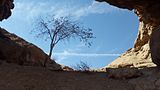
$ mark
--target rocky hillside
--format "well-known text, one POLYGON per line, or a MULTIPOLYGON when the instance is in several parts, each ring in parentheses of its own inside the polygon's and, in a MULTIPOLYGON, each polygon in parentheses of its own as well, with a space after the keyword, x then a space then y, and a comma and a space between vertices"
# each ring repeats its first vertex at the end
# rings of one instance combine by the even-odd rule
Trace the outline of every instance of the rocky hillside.
MULTIPOLYGON (((9 63, 14 63, 25 66, 42 66, 40 67, 44 66, 45 61, 47 61, 46 66, 46 67, 51 69, 54 70, 58 70, 62 69, 60 65, 59 65, 54 61, 49 58, 47 54, 44 53, 41 49, 34 45, 28 42, 14 34, 12 34, 8 32, 4 29, 0 28, 0 59, 1 61, 5 61, 9 63)), ((14 7, 13 0, 0 0, 0 21, 4 20, 2 19, 7 19, 11 14, 11 9, 15 8, 14 7)))
POLYGON ((122 67, 149 67, 157 65, 160 66, 160 56, 159 58, 160 52, 160 42, 159 38, 160 36, 159 32, 160 33, 158 28, 160 24, 160 11, 159 13, 160 7, 160 1, 158 0, 96 0, 102 2, 106 2, 117 7, 124 9, 133 10, 139 19, 139 28, 138 33, 134 46, 134 48, 130 49, 110 64, 109 63, 108 67, 115 67, 113 68, 122 67), (153 61, 154 63, 151 62, 153 61))
POLYGON ((20 65, 38 66, 43 66, 46 59, 47 61, 46 67, 48 67, 54 69, 61 69, 61 66, 59 65, 54 61, 49 58, 47 54, 44 53, 41 49, 34 45, 28 42, 14 34, 12 34, 1 28, 0 29, 0 60, 7 61, 5 62, 12 63, 16 63, 20 65))

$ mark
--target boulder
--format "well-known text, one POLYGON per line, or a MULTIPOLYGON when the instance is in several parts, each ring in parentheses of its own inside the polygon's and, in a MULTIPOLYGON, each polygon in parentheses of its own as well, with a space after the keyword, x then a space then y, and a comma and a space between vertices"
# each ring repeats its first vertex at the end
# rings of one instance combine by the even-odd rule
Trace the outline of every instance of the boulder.
POLYGON ((118 79, 128 79, 137 78, 143 75, 143 73, 137 68, 106 68, 106 72, 109 78, 118 79))
POLYGON ((71 67, 63 65, 61 65, 61 68, 65 71, 73 71, 75 70, 71 68, 71 67))

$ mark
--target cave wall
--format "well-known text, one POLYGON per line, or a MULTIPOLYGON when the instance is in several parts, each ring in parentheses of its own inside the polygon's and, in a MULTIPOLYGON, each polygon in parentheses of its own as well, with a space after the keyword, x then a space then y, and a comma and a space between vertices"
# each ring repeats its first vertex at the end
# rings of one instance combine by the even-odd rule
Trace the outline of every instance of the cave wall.
MULTIPOLYGON (((158 0, 95 0, 101 2, 106 2, 110 4, 111 5, 124 9, 133 10, 138 17, 139 21, 139 27, 137 37, 135 41, 134 47, 125 52, 124 54, 110 64, 109 66, 114 67, 118 67, 118 65, 123 66, 134 66, 134 67, 139 64, 136 63, 152 63, 151 61, 151 57, 152 59, 152 60, 155 64, 160 65, 160 60, 159 56, 160 46, 158 46, 160 42, 160 40, 157 40, 159 39, 154 37, 159 37, 157 30, 160 24, 160 11, 159 13, 160 7, 160 1, 158 0), (150 38, 154 38, 154 39, 150 39, 150 38), (154 41, 154 45, 153 43, 152 41, 154 41), (130 60, 127 60, 128 59, 130 60)), ((151 64, 151 65, 152 66, 154 64, 151 64)))

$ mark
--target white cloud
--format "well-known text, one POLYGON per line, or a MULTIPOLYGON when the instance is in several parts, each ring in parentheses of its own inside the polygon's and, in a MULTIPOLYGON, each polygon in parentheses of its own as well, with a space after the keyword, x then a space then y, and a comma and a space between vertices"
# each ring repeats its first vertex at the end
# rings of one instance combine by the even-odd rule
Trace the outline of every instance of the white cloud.
POLYGON ((90 14, 102 14, 109 13, 115 10, 117 10, 116 8, 109 5, 105 3, 101 3, 94 1, 89 5, 81 5, 79 6, 75 4, 75 5, 70 6, 64 5, 64 3, 60 4, 62 3, 52 3, 52 4, 49 2, 43 1, 37 2, 35 3, 34 1, 26 2, 22 1, 19 1, 15 2, 15 7, 13 12, 14 16, 18 16, 16 17, 21 18, 29 21, 35 18, 36 17, 43 15, 49 14, 53 14, 56 16, 54 17, 69 16, 69 15, 72 16, 74 18, 78 19, 83 16, 86 16, 90 14))
POLYGON ((52 11, 54 11, 55 8, 51 6, 52 7, 48 7, 48 3, 40 2, 39 2, 35 4, 35 2, 26 2, 28 3, 24 2, 18 1, 20 2, 15 2, 15 8, 13 10, 13 16, 19 19, 23 19, 24 20, 29 21, 41 15, 49 13, 52 11))
POLYGON ((101 3, 99 2, 93 1, 91 5, 84 7, 79 8, 81 9, 77 9, 77 11, 76 11, 72 14, 78 18, 84 16, 86 16, 90 14, 106 14, 112 12, 119 9, 117 9, 117 8, 105 3, 101 3))

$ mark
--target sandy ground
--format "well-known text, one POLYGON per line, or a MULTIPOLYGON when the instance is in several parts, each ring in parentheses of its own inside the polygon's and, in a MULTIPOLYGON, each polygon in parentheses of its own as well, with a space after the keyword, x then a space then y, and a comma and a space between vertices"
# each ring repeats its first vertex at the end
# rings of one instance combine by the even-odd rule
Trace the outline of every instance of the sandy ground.
POLYGON ((96 72, 92 73, 76 72, 71 72, 57 71, 53 71, 40 67, 22 66, 20 66, 12 64, 6 64, 6 63, 0 65, 0 90, 133 90, 133 86, 129 84, 128 84, 126 80, 117 80, 111 79, 107 77, 106 73, 100 73, 96 72))

